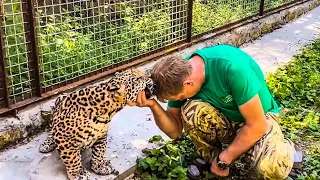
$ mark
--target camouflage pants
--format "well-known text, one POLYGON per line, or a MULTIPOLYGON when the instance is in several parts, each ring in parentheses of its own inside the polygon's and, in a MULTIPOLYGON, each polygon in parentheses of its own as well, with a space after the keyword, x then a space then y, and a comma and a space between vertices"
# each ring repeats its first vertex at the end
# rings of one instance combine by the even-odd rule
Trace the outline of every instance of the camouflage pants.
MULTIPOLYGON (((181 107, 184 130, 190 135, 196 147, 198 152, 203 159, 210 163, 222 150, 222 144, 230 144, 233 140, 243 124, 227 120, 225 116, 208 103, 197 100, 190 100, 181 107)), ((265 179, 273 179, 278 180, 286 178, 292 169, 294 160, 294 144, 289 140, 285 139, 277 122, 277 117, 273 114, 266 114, 266 117, 269 124, 269 128, 262 138, 256 142, 254 146, 246 153, 243 156, 249 160, 250 164, 261 177, 265 179)))

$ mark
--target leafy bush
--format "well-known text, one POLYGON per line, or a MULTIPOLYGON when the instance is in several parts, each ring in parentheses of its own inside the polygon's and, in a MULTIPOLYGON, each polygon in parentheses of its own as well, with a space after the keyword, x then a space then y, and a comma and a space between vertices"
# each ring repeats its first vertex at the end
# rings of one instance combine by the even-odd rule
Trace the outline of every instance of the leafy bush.
POLYGON ((10 88, 8 90, 11 95, 16 94, 23 92, 30 91, 29 71, 28 66, 29 68, 25 44, 24 30, 22 13, 21 12, 21 8, 19 0, 13 0, 11 7, 5 6, 4 11, 5 15, 4 22, 4 26, 5 26, 4 30, 6 46, 6 52, 8 72, 8 83, 10 88))
POLYGON ((281 105, 290 108, 292 108, 300 106, 306 108, 311 106, 315 107, 320 105, 320 99, 318 98, 320 94, 320 65, 319 61, 320 53, 320 40, 315 40, 312 44, 302 50, 302 52, 294 57, 287 65, 278 69, 276 73, 270 73, 267 79, 268 84, 275 96, 275 97, 281 105))
MULTIPOLYGON (((191 140, 188 135, 184 134, 179 140, 175 141, 169 141, 163 148, 159 149, 154 149, 145 151, 147 157, 137 159, 137 164, 138 168, 137 172, 143 180, 149 180, 172 179, 179 180, 183 180, 187 179, 187 162, 196 157, 196 153, 195 148, 191 140)), ((158 136, 150 139, 150 142, 154 142, 154 140, 161 140, 158 136)))
MULTIPOLYGON (((92 36, 94 35, 85 32, 79 31, 82 25, 79 18, 67 16, 65 16, 60 19, 53 17, 51 17, 47 23, 39 29, 38 37, 39 47, 39 53, 41 58, 40 70, 43 75, 43 82, 45 87, 83 74, 95 70, 97 65, 102 63, 107 64, 112 64, 107 62, 103 62, 103 49, 99 47, 103 46, 103 42, 98 40, 92 41, 92 36)), ((39 23, 42 24, 41 20, 39 23)))
POLYGON ((265 9, 269 9, 278 7, 287 3, 294 1, 295 0, 265 0, 265 9))
POLYGON ((304 142, 309 141, 309 144, 316 144, 308 149, 309 153, 308 153, 304 162, 305 166, 304 171, 298 178, 300 180, 311 180, 320 179, 320 158, 319 154, 320 122, 320 62, 320 38, 318 38, 309 45, 301 50, 301 53, 293 57, 293 59, 286 65, 280 68, 274 73, 270 73, 267 78, 267 82, 277 101, 283 109, 280 114, 281 120, 280 124, 286 135, 287 136, 299 144, 303 141, 304 142))
POLYGON ((306 130, 314 136, 320 137, 320 132, 319 117, 320 113, 319 109, 320 101, 320 63, 319 59, 320 55, 320 39, 316 40, 310 45, 302 50, 300 54, 296 55, 288 64, 280 68, 274 73, 270 73, 267 78, 267 82, 270 89, 273 93, 278 103, 285 109, 281 113, 283 128, 288 131, 289 135, 296 138, 297 133, 304 134, 306 130))
POLYGON ((297 180, 316 180, 320 179, 320 143, 319 143, 310 147, 307 151, 307 155, 305 159, 305 163, 304 172, 303 172, 299 175, 298 176, 297 180))
POLYGON ((194 34, 198 34, 203 33, 208 31, 239 20, 246 17, 258 12, 259 8, 259 1, 254 1, 251 3, 241 3, 243 2, 229 0, 225 1, 220 1, 208 0, 207 3, 203 3, 203 1, 199 0, 195 0, 194 3, 193 10, 192 31, 194 34))

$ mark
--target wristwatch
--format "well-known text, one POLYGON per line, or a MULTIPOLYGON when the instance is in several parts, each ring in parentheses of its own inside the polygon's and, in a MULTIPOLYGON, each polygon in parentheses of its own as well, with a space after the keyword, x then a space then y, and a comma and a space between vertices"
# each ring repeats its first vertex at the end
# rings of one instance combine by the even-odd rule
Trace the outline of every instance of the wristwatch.
POLYGON ((217 157, 217 162, 219 169, 224 170, 228 168, 229 167, 231 166, 229 165, 227 165, 227 163, 223 161, 221 161, 219 157, 220 153, 217 157))

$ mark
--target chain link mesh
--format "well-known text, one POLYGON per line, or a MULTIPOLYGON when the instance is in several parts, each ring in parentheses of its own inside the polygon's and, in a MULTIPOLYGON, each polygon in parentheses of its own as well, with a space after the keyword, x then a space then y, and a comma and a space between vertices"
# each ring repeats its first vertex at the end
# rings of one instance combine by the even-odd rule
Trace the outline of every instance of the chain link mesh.
POLYGON ((265 8, 263 9, 267 10, 279 7, 280 6, 284 5, 291 2, 293 2, 296 0, 265 0, 264 4, 265 8))
POLYGON ((260 0, 194 0, 193 7, 193 12, 192 31, 193 35, 200 34, 225 25, 229 24, 258 13, 259 12, 260 0))
POLYGON ((164 0, 149 1, 133 0, 123 2, 119 1, 102 0, 98 1, 87 1, 83 0, 61 1, 47 0, 37 5, 39 51, 41 64, 40 68, 43 86, 47 87, 58 84, 65 81, 70 80, 85 74, 111 65, 128 59, 133 58, 181 40, 185 39, 186 33, 187 1, 183 0, 174 1, 164 0))
POLYGON ((30 42, 26 42, 26 37, 27 31, 25 31, 26 22, 24 18, 26 12, 23 7, 26 6, 25 2, 18 0, 2 0, 3 6, 1 6, 2 10, 4 13, 3 23, 2 26, 4 34, 5 48, 6 52, 5 56, 7 65, 6 69, 8 74, 7 79, 9 98, 9 103, 12 104, 32 97, 33 91, 31 84, 33 80, 30 75, 31 68, 29 67, 31 62, 28 61, 28 55, 27 46, 30 42))

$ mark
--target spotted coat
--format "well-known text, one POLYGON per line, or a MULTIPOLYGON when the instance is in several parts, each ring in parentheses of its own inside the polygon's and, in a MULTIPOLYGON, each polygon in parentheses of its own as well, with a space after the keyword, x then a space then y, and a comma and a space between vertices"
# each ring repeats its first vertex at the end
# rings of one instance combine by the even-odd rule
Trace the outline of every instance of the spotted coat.
POLYGON ((52 119, 51 128, 48 137, 40 144, 39 151, 43 153, 50 152, 56 148, 67 170, 67 175, 70 180, 90 179, 90 174, 81 164, 81 152, 86 149, 92 148, 91 169, 96 173, 101 175, 116 174, 118 173, 112 165, 104 157, 106 152, 108 128, 113 116, 121 110, 130 102, 134 102, 139 92, 145 90, 149 97, 153 92, 153 81, 142 72, 136 69, 130 69, 122 72, 118 72, 107 82, 94 86, 85 88, 66 94, 62 94, 56 99, 52 114, 52 119))

